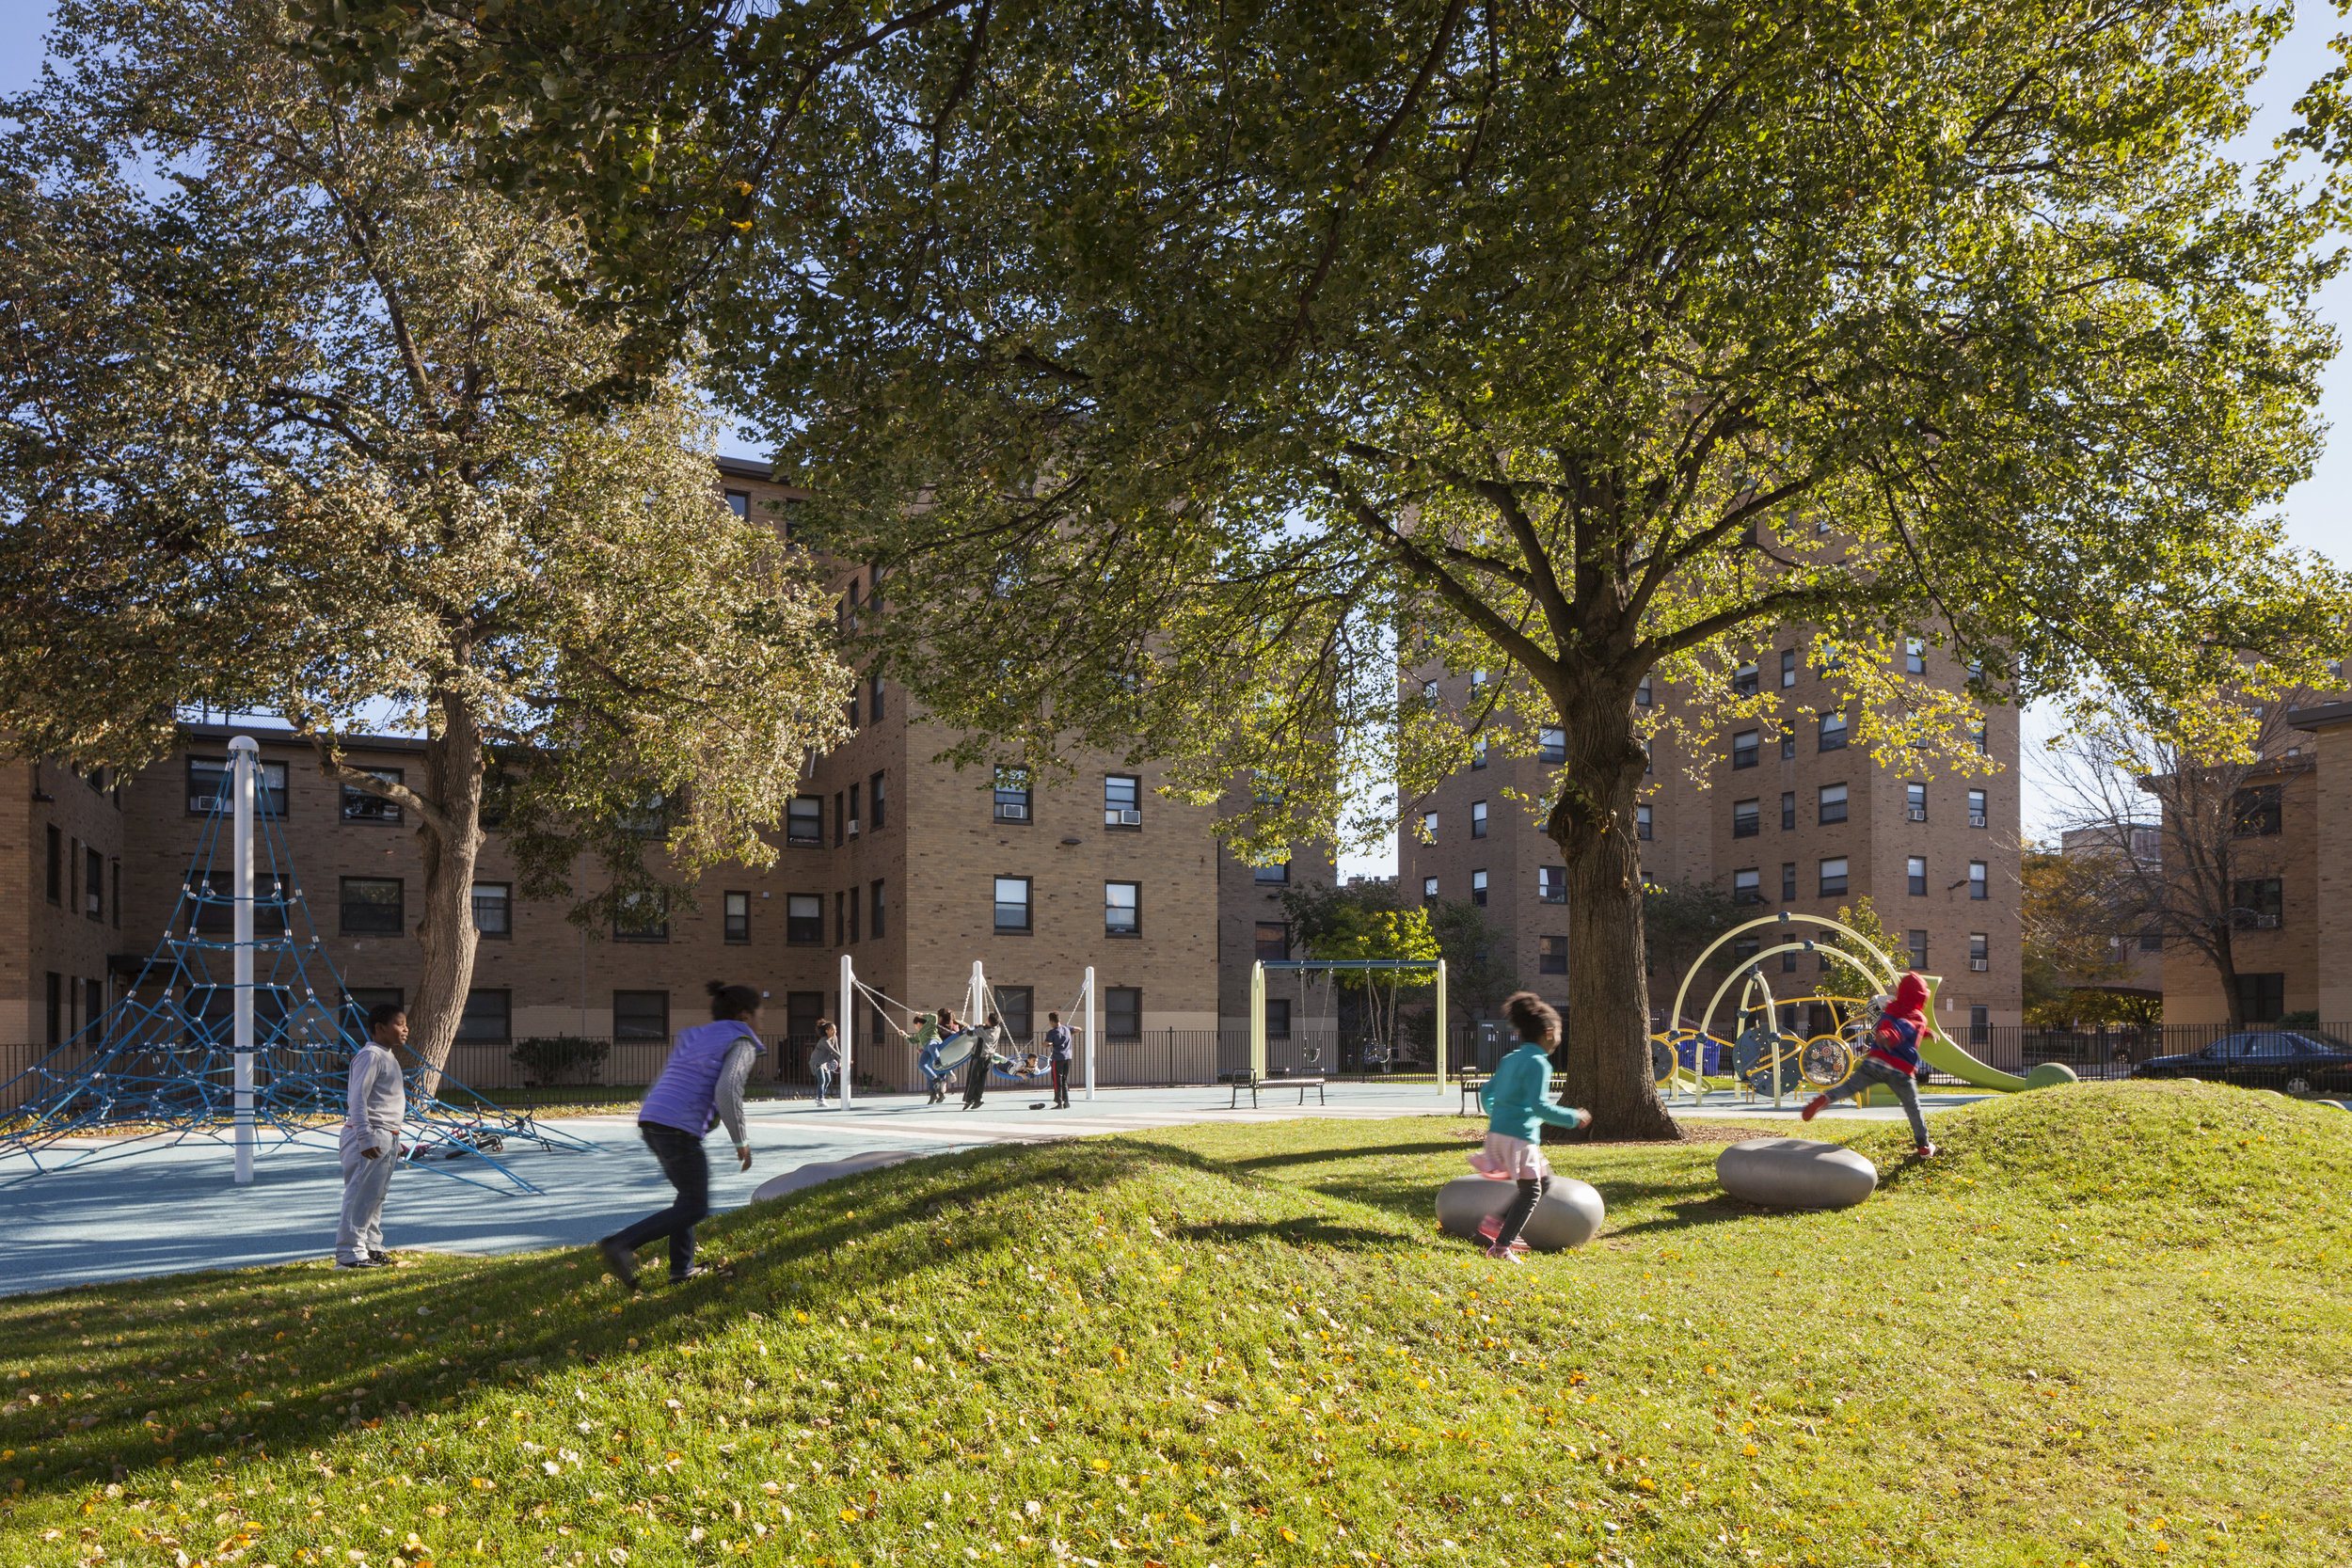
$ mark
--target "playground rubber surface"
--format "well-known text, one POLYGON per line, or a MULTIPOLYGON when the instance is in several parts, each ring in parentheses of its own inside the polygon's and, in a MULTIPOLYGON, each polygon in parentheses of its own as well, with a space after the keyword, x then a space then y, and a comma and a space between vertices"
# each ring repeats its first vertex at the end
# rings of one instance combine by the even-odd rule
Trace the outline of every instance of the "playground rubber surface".
MULTIPOLYGON (((251 1187, 234 1186, 227 1145, 198 1142, 139 1151, 0 1187, 0 1295, 212 1269, 245 1268, 329 1256, 341 1195, 341 1168, 328 1148, 263 1149, 251 1187)), ((1227 1088, 1110 1089, 1066 1111, 1031 1111, 1026 1095, 997 1093, 977 1112, 902 1095, 860 1100, 850 1111, 817 1110, 808 1100, 752 1101, 747 1107, 755 1166, 739 1172, 720 1133, 711 1139, 713 1213, 739 1209, 761 1184, 803 1166, 884 1149, 949 1150, 1206 1123, 1458 1115, 1459 1089, 1333 1084, 1327 1105, 1292 1106, 1279 1087, 1263 1092, 1260 1109, 1230 1110, 1227 1088)), ((668 1192, 629 1116, 564 1118, 559 1125, 598 1146, 594 1153, 519 1151, 510 1162, 541 1194, 516 1192, 475 1164, 458 1163, 487 1187, 451 1179, 438 1160, 410 1166, 395 1176, 384 1216, 387 1243, 394 1249, 491 1255, 585 1244, 668 1201, 668 1192)), ((1698 1113, 1678 1105, 1677 1116, 1734 1117, 1744 1123, 1794 1116, 1722 1094, 1698 1113)), ((1887 1108, 1835 1113, 1832 1119, 1883 1119, 1900 1113, 1887 1108)), ((1 1162, 0 1180, 18 1172, 1 1162)))

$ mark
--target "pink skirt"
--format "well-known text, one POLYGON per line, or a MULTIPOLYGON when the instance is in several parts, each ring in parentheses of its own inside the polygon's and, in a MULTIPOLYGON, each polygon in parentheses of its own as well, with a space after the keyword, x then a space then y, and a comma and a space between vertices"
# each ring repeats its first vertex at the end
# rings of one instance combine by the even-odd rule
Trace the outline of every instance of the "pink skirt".
POLYGON ((1539 1180, 1550 1174, 1538 1144, 1489 1131, 1481 1149, 1469 1154, 1468 1161, 1477 1173, 1491 1180, 1539 1180))

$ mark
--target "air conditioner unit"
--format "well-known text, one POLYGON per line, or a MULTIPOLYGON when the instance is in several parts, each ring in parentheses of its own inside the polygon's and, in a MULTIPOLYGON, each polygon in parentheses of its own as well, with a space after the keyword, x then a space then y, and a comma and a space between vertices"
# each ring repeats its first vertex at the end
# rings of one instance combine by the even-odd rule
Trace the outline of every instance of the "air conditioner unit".
POLYGON ((1971 958, 1970 962, 1971 972, 1983 973, 1989 970, 1989 958, 1971 958))
POLYGON ((848 837, 854 838, 859 836, 861 832, 861 824, 859 819, 851 818, 847 821, 846 832, 848 837))
POLYGON ((1913 822, 1924 822, 1928 819, 1926 807, 1922 806, 1908 807, 1908 819, 1913 822))
POLYGON ((1988 827, 1988 816, 1984 814, 1970 814, 1969 824, 1972 828, 1982 829, 1988 827))
POLYGON ((1120 810, 1116 813, 1117 825, 1127 827, 1139 827, 1142 823, 1142 814, 1138 808, 1129 810, 1120 810))
POLYGON ((999 802, 996 806, 995 813, 998 819, 1016 820, 1027 820, 1028 809, 1025 804, 999 802))
POLYGON ((2258 914, 2254 924, 2257 929, 2275 929, 2280 927, 2280 915, 2274 913, 2258 914))

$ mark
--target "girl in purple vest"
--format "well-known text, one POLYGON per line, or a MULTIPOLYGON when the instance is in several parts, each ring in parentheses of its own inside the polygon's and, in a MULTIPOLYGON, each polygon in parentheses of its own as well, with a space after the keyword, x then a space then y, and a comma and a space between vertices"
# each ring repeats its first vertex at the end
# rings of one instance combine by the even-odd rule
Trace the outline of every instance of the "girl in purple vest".
POLYGON ((693 1264, 694 1226, 708 1213, 709 1168, 702 1139, 714 1125, 724 1122, 743 1171, 751 1168, 752 1155, 745 1133, 742 1091, 754 1060, 764 1049, 756 1035, 762 1002, 755 990, 708 982, 713 1022, 680 1031, 658 1081, 641 1104, 640 1132, 677 1195, 672 1205, 597 1243, 610 1270, 627 1288, 636 1288, 636 1248, 665 1234, 669 1239, 669 1277, 674 1285, 705 1272, 693 1264))

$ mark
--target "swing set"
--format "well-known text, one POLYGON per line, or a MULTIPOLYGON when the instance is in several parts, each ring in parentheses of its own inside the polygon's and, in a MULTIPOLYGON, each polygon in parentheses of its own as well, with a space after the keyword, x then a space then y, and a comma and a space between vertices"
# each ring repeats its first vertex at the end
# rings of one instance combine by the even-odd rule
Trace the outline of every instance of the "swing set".
MULTIPOLYGON (((940 1042, 938 1068, 943 1077, 965 1066, 977 1045, 984 1020, 993 1014, 1002 1019, 1002 1012, 980 960, 975 960, 965 989, 961 1011, 965 1027, 940 1042)), ((858 979, 850 954, 840 958, 840 996, 866 998, 884 1025, 905 1040, 915 1038, 914 1018, 934 1015, 939 1009, 918 1009, 858 979), (892 1009, 907 1021, 907 1028, 890 1021, 892 1009)), ((1066 1024, 1082 1034, 1083 1085, 1087 1100, 1096 1098, 1096 984, 1094 968, 1086 967, 1077 994, 1062 1012, 1066 1024)), ((1032 1049, 1017 1059, 991 1062, 991 1082, 1007 1085, 1033 1087, 1052 1083, 1051 1055, 1032 1049)), ((842 1070, 839 1107, 849 1109, 852 1100, 851 1056, 853 1031, 845 1020, 840 1034, 842 1070)))
MULTIPOLYGON (((1367 976, 1367 993, 1372 1002, 1374 1039, 1367 1048, 1366 1059, 1387 1067, 1397 1055, 1398 992, 1406 974, 1435 975, 1435 1059, 1437 1093, 1447 1093, 1447 973, 1444 959, 1342 959, 1255 960, 1251 972, 1249 1001, 1250 1073, 1255 1081, 1267 1078, 1267 1037, 1265 1021, 1268 974, 1288 973, 1298 976, 1300 1001, 1304 1000, 1310 974, 1325 974, 1327 987, 1335 985, 1339 975, 1352 974, 1367 976), (1379 973, 1392 974, 1385 1021, 1381 1014, 1378 985, 1369 977, 1379 973)), ((1307 1060, 1312 1065, 1318 1047, 1307 1047, 1307 1060)))

